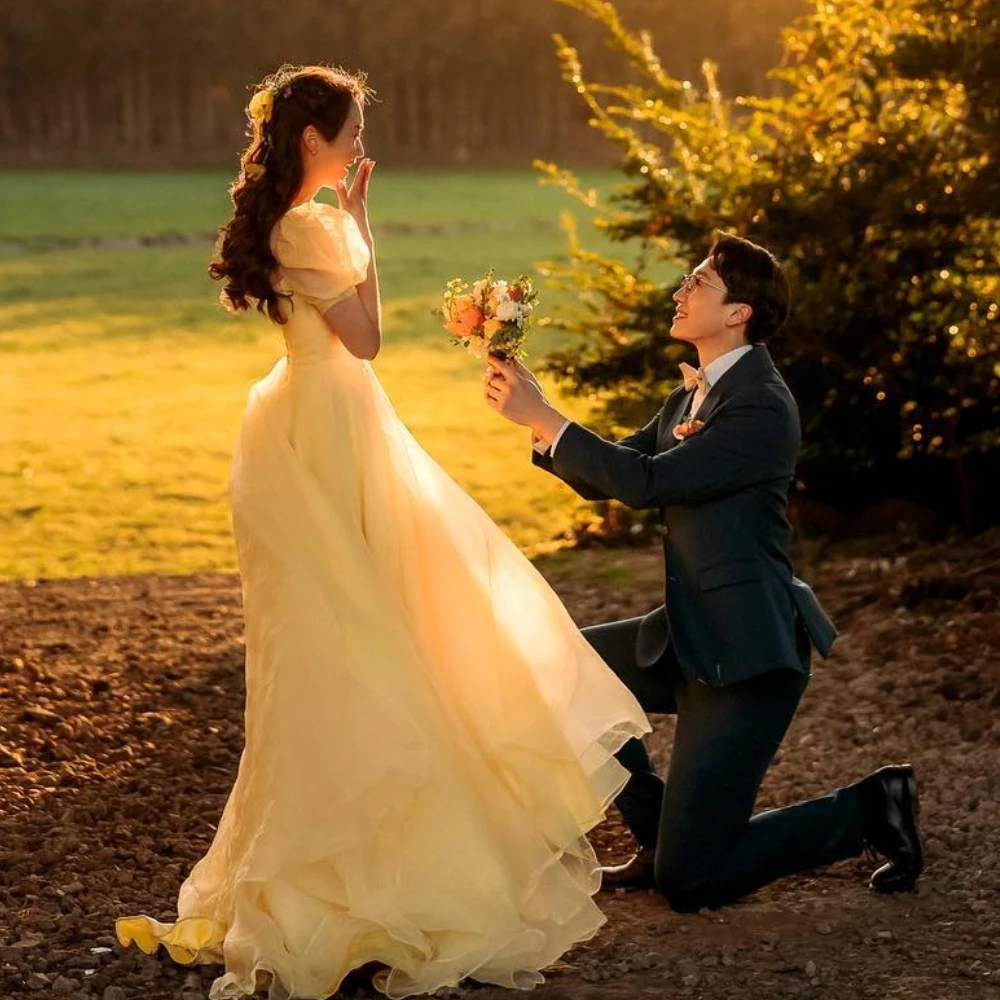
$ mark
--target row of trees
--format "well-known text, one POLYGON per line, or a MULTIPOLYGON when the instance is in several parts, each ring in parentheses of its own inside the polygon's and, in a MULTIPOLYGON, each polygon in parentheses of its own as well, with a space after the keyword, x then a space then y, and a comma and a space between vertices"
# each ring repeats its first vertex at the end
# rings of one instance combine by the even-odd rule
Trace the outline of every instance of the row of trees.
POLYGON ((710 63, 694 87, 669 72, 648 39, 627 29, 611 5, 595 0, 562 0, 601 26, 632 72, 611 83, 595 83, 576 48, 562 40, 559 53, 564 76, 581 97, 597 130, 620 153, 625 182, 611 203, 600 205, 554 164, 540 164, 554 180, 595 209, 595 223, 638 251, 635 268, 587 251, 573 237, 570 266, 548 265, 552 278, 579 291, 581 310, 560 322, 583 336, 549 364, 572 388, 604 398, 603 430, 615 434, 648 418, 674 383, 670 359, 682 360, 690 349, 669 340, 673 289, 650 280, 648 263, 667 260, 686 271, 704 257, 716 227, 746 235, 774 250, 790 269, 796 299, 792 319, 771 348, 799 400, 804 432, 799 493, 851 511, 884 497, 903 497, 933 508, 945 519, 971 526, 996 517, 1000 507, 1000 197, 1000 0, 821 0, 784 34, 785 58, 771 78, 783 88, 778 96, 726 98, 710 63))
MULTIPOLYGON (((562 85, 552 54, 551 33, 569 30, 595 70, 612 67, 600 32, 550 0, 506 0, 484 6, 443 0, 283 0, 49 0, 36 4, 0 0, 0 165, 206 166, 231 163, 242 140, 248 87, 282 62, 325 62, 366 69, 382 103, 371 117, 370 138, 386 163, 528 163, 533 155, 568 155, 576 161, 600 159, 607 151, 586 126, 586 112, 562 85)), ((724 81, 734 89, 759 89, 777 51, 778 28, 804 5, 805 0, 622 0, 621 11, 631 24, 651 27, 666 44, 668 64, 680 78, 695 72, 702 54, 718 57, 725 66, 724 81)))

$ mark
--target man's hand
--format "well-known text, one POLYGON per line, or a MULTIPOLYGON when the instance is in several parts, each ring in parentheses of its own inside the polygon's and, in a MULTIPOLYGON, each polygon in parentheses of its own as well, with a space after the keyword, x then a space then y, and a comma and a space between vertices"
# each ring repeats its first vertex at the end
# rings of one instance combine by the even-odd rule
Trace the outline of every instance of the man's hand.
POLYGON ((541 386, 536 377, 519 359, 512 359, 511 363, 518 375, 528 380, 537 387, 544 397, 544 391, 541 386))
POLYGON ((490 355, 489 362, 490 369, 484 379, 485 397, 490 406, 503 416, 514 423, 531 427, 537 440, 551 441, 566 419, 547 400, 537 380, 527 368, 515 361, 505 361, 490 355))

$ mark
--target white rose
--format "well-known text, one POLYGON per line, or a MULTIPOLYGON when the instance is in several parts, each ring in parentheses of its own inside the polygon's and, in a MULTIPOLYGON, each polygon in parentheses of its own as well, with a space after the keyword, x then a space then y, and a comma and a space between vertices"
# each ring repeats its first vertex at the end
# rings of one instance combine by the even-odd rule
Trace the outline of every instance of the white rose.
POLYGON ((504 322, 517 321, 523 316, 520 304, 508 298, 506 298, 496 306, 495 313, 496 318, 504 322))
POLYGON ((472 288, 472 294, 476 302, 481 303, 489 288, 489 283, 488 279, 484 278, 475 282, 472 288))
POLYGON ((508 283, 503 279, 496 281, 490 293, 489 300, 489 306, 493 311, 503 302, 508 299, 508 283))

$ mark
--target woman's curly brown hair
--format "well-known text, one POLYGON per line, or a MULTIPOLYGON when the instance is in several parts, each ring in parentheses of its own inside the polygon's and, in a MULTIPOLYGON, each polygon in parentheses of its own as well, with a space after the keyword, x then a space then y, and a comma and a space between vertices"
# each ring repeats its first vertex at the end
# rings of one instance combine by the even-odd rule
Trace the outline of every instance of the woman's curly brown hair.
POLYGON ((334 141, 344 125, 353 100, 363 106, 372 94, 363 74, 354 74, 341 69, 322 65, 296 66, 285 64, 255 87, 255 93, 269 90, 273 103, 268 121, 255 121, 247 110, 249 144, 242 154, 240 173, 228 190, 235 209, 229 222, 221 229, 208 272, 213 279, 226 282, 219 295, 223 306, 234 312, 248 310, 256 299, 257 310, 279 324, 284 322, 279 309, 281 295, 272 288, 271 276, 278 263, 269 247, 272 227, 289 208, 304 176, 299 144, 302 131, 311 123, 327 141, 334 141))

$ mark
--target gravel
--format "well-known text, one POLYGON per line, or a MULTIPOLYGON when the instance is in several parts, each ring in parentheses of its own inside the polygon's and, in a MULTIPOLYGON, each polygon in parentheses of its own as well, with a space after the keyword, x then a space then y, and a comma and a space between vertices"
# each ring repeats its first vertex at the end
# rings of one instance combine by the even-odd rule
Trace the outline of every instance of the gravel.
MULTIPOLYGON (((865 889, 871 866, 862 859, 786 879, 729 908, 692 915, 674 914, 654 893, 611 893, 600 897, 609 922, 599 935, 558 962, 534 995, 540 1000, 700 997, 722 1000, 773 1000, 811 996, 814 986, 833 999, 897 996, 982 1000, 1000 986, 1000 781, 997 764, 1000 747, 1000 531, 907 552, 890 539, 825 552, 804 547, 797 567, 816 587, 842 631, 832 660, 815 664, 813 682, 761 792, 760 809, 824 793, 885 763, 912 760, 920 781, 928 865, 915 893, 887 899, 865 889)), ((189 968, 118 945, 112 931, 116 915, 141 912, 172 920, 178 886, 207 847, 236 772, 242 745, 243 653, 239 582, 233 575, 0 582, 0 998, 14 1000, 54 995, 80 1000, 200 1000, 220 968, 189 968)), ((592 552, 541 565, 580 624, 640 613, 659 600, 658 552, 592 552)), ((614 811, 592 838, 607 863, 625 859, 634 847, 614 811)), ((658 717, 650 749, 661 767, 669 758, 673 720, 658 717)), ((450 996, 509 1000, 509 993, 469 983, 450 996)))

